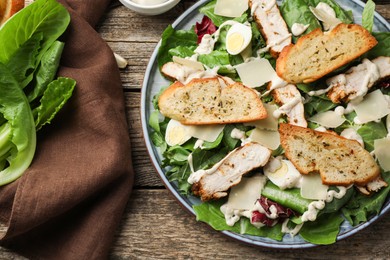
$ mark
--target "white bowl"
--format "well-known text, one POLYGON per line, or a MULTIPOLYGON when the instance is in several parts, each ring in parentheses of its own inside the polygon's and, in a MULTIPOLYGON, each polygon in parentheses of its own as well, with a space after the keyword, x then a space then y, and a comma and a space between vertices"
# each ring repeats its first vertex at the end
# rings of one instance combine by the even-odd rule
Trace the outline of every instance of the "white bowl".
POLYGON ((131 0, 119 0, 124 6, 138 13, 146 15, 156 15, 161 14, 169 10, 179 3, 181 1, 179 0, 168 0, 164 2, 158 4, 152 5, 139 4, 131 0))

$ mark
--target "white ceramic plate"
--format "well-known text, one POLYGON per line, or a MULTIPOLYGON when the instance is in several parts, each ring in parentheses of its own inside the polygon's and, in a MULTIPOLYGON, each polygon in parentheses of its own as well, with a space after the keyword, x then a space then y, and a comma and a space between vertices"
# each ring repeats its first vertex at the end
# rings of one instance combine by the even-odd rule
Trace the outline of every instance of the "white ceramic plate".
MULTIPOLYGON (((148 124, 150 115, 154 110, 152 103, 152 99, 160 90, 160 88, 169 85, 169 81, 162 77, 159 71, 157 63, 157 53, 161 43, 160 40, 154 51, 146 70, 142 88, 141 103, 141 117, 143 132, 150 157, 164 184, 182 205, 195 216, 192 206, 200 203, 199 199, 195 197, 186 197, 180 194, 175 183, 170 183, 165 175, 164 169, 161 168, 162 157, 158 149, 153 144, 149 137, 152 130, 148 124)), ((260 246, 276 248, 304 248, 318 246, 307 242, 298 236, 292 237, 285 235, 282 241, 276 241, 268 238, 237 234, 229 231, 221 231, 226 235, 242 242, 260 246)), ((180 29, 189 30, 196 22, 200 22, 203 16, 198 11, 199 8, 211 0, 200 0, 179 17, 172 25, 176 29, 180 29)), ((337 240, 340 240, 350 236, 370 225, 380 217, 390 210, 390 202, 388 198, 379 215, 360 225, 353 227, 346 221, 342 224, 337 240)), ((361 23, 361 16, 363 9, 364 3, 357 0, 339 0, 338 3, 347 10, 352 10, 354 17, 356 23, 361 23)), ((374 31, 390 31, 390 24, 376 12, 374 24, 374 31)))

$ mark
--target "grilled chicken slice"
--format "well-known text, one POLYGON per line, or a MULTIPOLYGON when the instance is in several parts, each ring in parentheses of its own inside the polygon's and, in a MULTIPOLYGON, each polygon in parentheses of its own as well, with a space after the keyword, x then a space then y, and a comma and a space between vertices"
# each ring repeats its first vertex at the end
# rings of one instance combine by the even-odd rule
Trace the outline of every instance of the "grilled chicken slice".
MULTIPOLYGON (((307 122, 304 115, 304 106, 302 101, 302 97, 296 86, 292 84, 289 84, 283 87, 274 89, 272 92, 275 101, 280 105, 279 112, 287 115, 288 121, 290 124, 305 127, 307 127, 307 122)), ((268 87, 270 88, 273 86, 269 85, 268 87)))
POLYGON ((241 180, 242 176, 252 170, 265 165, 268 161, 271 155, 271 151, 267 148, 255 142, 251 142, 234 150, 225 157, 221 162, 221 163, 209 170, 205 170, 198 181, 193 184, 192 190, 195 195, 200 196, 202 201, 207 201, 224 197, 228 194, 228 190, 233 186, 238 184, 241 180))
POLYGON ((366 94, 369 89, 377 82, 385 78, 390 76, 390 57, 381 56, 371 61, 365 58, 362 63, 356 66, 351 68, 344 74, 340 74, 333 77, 329 78, 326 82, 330 89, 328 93, 328 97, 335 103, 348 102, 357 98, 362 97, 366 94))
POLYGON ((383 180, 381 176, 378 176, 377 178, 372 181, 368 183, 364 186, 360 186, 356 185, 356 187, 359 191, 365 195, 370 195, 373 193, 378 191, 383 188, 388 186, 388 184, 383 180))
POLYGON ((163 75, 173 81, 178 81, 184 84, 189 83, 192 79, 197 78, 209 78, 218 77, 219 80, 222 86, 226 86, 235 83, 231 78, 223 76, 217 74, 217 69, 219 68, 214 69, 204 70, 197 70, 189 66, 188 66, 173 62, 168 62, 162 66, 161 71, 163 75))
POLYGON ((264 0, 250 0, 249 3, 251 11, 259 29, 266 40, 267 45, 270 49, 270 52, 273 57, 277 58, 279 54, 285 46, 290 45, 292 41, 292 38, 287 26, 280 12, 276 1, 264 0))

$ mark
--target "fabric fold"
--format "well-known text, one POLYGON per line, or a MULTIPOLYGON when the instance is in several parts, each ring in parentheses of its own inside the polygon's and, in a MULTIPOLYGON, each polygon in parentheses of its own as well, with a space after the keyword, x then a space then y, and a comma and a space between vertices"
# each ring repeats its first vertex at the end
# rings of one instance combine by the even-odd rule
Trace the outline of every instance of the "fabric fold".
POLYGON ((110 48, 93 28, 101 18, 109 4, 110 0, 57 0, 68 9, 71 15, 71 23, 64 37, 65 47, 60 66, 59 75, 74 78, 77 82, 74 94, 52 123, 39 131, 37 150, 32 165, 20 179, 6 186, 0 188, 0 219, 2 226, 0 230, 1 244, 27 257, 42 259, 103 259, 107 257, 117 228, 120 222, 123 211, 131 193, 133 182, 130 141, 126 121, 123 91, 118 68, 110 48))

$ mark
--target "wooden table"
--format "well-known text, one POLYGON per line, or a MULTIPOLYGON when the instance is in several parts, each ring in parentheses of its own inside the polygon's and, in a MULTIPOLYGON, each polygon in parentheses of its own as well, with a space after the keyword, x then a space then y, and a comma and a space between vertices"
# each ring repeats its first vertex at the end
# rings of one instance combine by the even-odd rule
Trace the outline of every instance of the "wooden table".
MULTIPOLYGON (((303 258, 318 259, 348 258, 353 259, 390 259, 390 240, 388 235, 390 228, 390 218, 389 213, 374 224, 355 235, 333 245, 299 250, 282 250, 251 246, 230 239, 222 234, 212 230, 202 223, 196 221, 194 216, 185 211, 163 185, 149 158, 142 134, 140 114, 140 93, 145 70, 150 57, 164 29, 195 2, 191 1, 182 1, 172 10, 162 15, 156 16, 146 16, 140 15, 124 7, 118 2, 114 2, 99 25, 98 30, 101 35, 113 50, 125 58, 129 64, 126 68, 121 70, 121 74, 126 102, 127 119, 132 147, 132 158, 135 174, 135 185, 120 226, 116 233, 116 238, 110 254, 112 259, 239 259, 299 259, 303 258)), ((376 10, 390 21, 390 5, 377 2, 376 10)), ((4 248, 0 248, 0 259, 22 259, 18 255, 4 248)))

